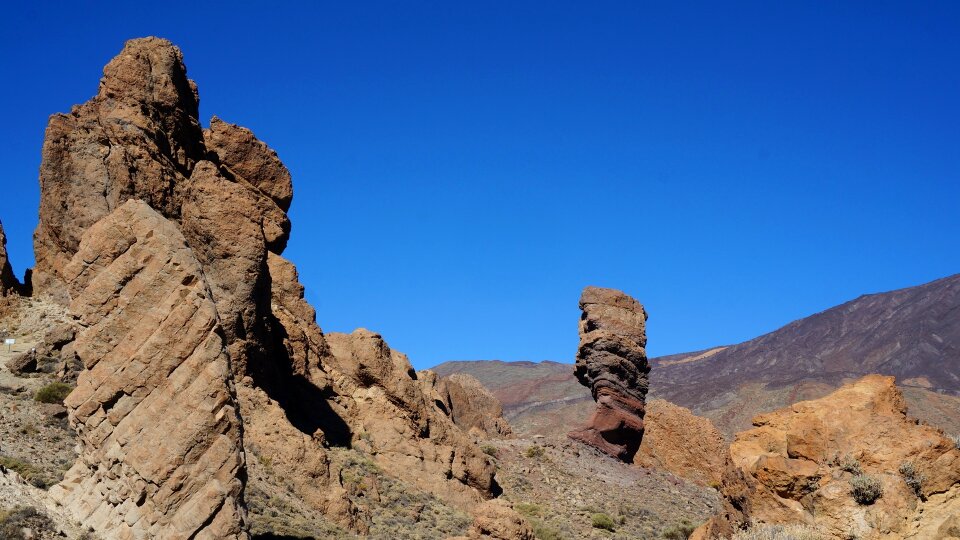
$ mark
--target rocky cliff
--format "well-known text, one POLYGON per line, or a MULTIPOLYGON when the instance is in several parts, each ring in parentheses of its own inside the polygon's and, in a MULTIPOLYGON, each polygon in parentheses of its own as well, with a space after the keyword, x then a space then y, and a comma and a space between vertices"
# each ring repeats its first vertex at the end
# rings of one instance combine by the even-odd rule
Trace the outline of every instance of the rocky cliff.
POLYGON ((498 493, 492 461, 451 418, 449 391, 442 396, 433 376, 418 376, 404 355, 390 349, 379 335, 366 331, 325 335, 318 326, 293 264, 281 256, 290 233, 291 176, 274 151, 244 128, 214 118, 204 130, 198 119, 198 89, 187 75, 180 50, 164 39, 131 40, 105 68, 96 97, 49 120, 42 154, 40 222, 35 234, 35 295, 65 307, 76 329, 74 342, 64 345, 82 364, 75 391, 65 401, 80 441, 80 458, 52 493, 74 518, 108 538, 244 538, 258 526, 262 509, 246 510, 248 494, 280 493, 344 530, 365 534, 373 526, 372 501, 360 495, 336 449, 361 452, 378 471, 466 511, 498 493))
POLYGON ((646 339, 645 326, 647 315, 642 305, 634 299, 619 291, 587 286, 581 295, 580 306, 582 313, 579 327, 580 341, 576 359, 575 374, 579 381, 590 389, 597 406, 586 428, 569 433, 571 437, 627 462, 632 461, 642 439, 643 429, 644 403, 648 388, 649 365, 645 353, 646 339))

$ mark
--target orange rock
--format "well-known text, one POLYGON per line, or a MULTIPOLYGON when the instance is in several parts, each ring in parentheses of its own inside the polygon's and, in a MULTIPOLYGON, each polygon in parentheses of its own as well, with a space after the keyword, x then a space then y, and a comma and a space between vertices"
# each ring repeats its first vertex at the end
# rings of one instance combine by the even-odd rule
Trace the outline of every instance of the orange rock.
POLYGON ((653 400, 647 403, 644 421, 644 435, 634 462, 642 466, 660 468, 703 485, 720 486, 724 469, 730 458, 728 445, 720 433, 710 420, 695 415, 687 409, 663 400, 653 400))
POLYGON ((853 535, 861 539, 940 538, 938 530, 950 530, 949 520, 960 513, 960 451, 941 431, 918 423, 907 416, 905 402, 892 377, 872 375, 847 385, 821 399, 796 403, 791 407, 757 417, 754 421, 756 428, 739 433, 731 448, 732 459, 745 474, 744 482, 725 482, 722 490, 728 505, 748 503, 747 511, 714 518, 699 534, 704 537, 705 532, 731 530, 750 520, 766 523, 805 523, 815 526, 830 538, 847 538, 853 535), (851 494, 851 480, 860 472, 879 481, 883 493, 873 503, 861 504, 851 494), (906 463, 913 467, 910 479, 902 465, 906 463), (915 480, 916 491, 907 481, 915 480))

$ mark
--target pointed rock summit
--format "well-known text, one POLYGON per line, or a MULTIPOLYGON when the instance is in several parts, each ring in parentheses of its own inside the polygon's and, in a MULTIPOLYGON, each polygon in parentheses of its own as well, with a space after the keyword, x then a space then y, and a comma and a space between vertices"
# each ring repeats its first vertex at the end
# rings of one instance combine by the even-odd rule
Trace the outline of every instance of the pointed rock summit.
POLYGON ((592 446, 609 455, 631 463, 641 443, 644 428, 643 417, 648 384, 649 367, 645 350, 646 342, 645 324, 648 314, 638 301, 618 290, 593 287, 586 287, 583 292, 579 303, 582 313, 579 328, 580 342, 576 360, 575 375, 582 384, 590 388, 597 407, 587 427, 569 434, 571 438, 592 446))

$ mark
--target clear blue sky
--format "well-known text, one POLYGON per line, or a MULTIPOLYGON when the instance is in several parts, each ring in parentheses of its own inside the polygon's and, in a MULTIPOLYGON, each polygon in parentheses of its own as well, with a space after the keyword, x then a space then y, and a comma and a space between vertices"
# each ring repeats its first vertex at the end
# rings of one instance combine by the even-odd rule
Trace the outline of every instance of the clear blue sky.
POLYGON ((407 2, 135 3, 10 3, 0 24, 2 130, 0 211, 18 274, 32 262, 31 234, 36 222, 40 150, 46 118, 94 95, 102 67, 132 36, 159 35, 177 42, 200 89, 202 122, 213 114, 248 127, 277 150, 294 175, 293 237, 286 255, 297 263, 322 328, 330 332, 366 327, 380 332, 421 369, 447 359, 572 360, 576 347, 579 291, 588 284, 620 288, 637 297, 650 311, 649 351, 653 356, 742 341, 859 295, 917 284, 960 271, 960 2, 407 2))

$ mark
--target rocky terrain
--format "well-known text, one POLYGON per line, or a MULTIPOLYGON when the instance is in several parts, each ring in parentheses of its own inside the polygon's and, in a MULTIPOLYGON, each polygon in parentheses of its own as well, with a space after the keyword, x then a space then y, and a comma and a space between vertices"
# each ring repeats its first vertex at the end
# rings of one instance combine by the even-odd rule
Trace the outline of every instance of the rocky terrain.
POLYGON ((596 402, 596 409, 585 427, 570 432, 569 436, 626 462, 632 462, 643 435, 643 420, 649 368, 645 351, 646 342, 645 323, 647 315, 642 305, 634 299, 619 291, 588 286, 583 292, 579 303, 582 314, 579 327, 580 341, 574 373, 578 380, 589 389, 596 402))
MULTIPOLYGON (((42 151, 40 221, 34 239, 36 266, 28 287, 16 283, 1 249, 4 309, 0 314, 0 328, 18 343, 0 358, 0 530, 27 537, 112 538, 446 538, 530 540, 534 538, 635 537, 700 523, 720 507, 717 491, 667 472, 634 468, 567 439, 515 439, 498 400, 473 377, 418 372, 377 333, 361 328, 347 335, 321 331, 293 263, 281 257, 292 229, 287 213, 293 197, 292 177, 273 150, 246 129, 214 117, 205 130, 198 119, 199 88, 188 77, 180 50, 164 39, 132 39, 105 68, 95 97, 49 119, 42 151), (624 504, 622 493, 631 493, 638 501, 624 504)), ((630 413, 642 417, 645 370, 642 308, 631 299, 624 314, 606 318, 624 299, 587 309, 600 315, 586 321, 585 375, 601 397, 638 399, 630 413), (634 373, 616 385, 601 361, 607 341, 626 344, 634 373)))
MULTIPOLYGON (((738 345, 650 359, 650 395, 691 409, 695 414, 710 418, 729 440, 740 430, 750 428, 752 417, 799 401, 823 397, 847 382, 871 373, 895 375, 913 416, 952 433, 960 433, 960 293, 960 274, 915 287, 863 297, 798 321, 773 332, 738 345)), ((571 365, 552 362, 470 362, 448 362, 432 369, 442 376, 462 372, 473 375, 504 403, 505 416, 520 433, 557 434, 582 426, 589 414, 589 392, 577 385, 571 365)))
POLYGON ((822 399, 799 402, 787 408, 754 418, 755 428, 739 433, 731 446, 732 470, 725 474, 721 490, 726 498, 726 511, 699 529, 693 537, 705 539, 729 534, 749 522, 807 525, 827 538, 892 539, 936 539, 960 537, 960 443, 931 426, 919 425, 906 414, 906 403, 891 377, 872 375, 844 386, 822 399))

